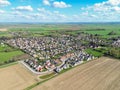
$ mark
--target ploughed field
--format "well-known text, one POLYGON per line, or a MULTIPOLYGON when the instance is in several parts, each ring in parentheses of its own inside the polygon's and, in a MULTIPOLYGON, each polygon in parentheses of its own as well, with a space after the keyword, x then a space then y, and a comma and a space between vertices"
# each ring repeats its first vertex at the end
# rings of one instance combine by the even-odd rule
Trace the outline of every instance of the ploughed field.
POLYGON ((8 67, 2 68, 0 68, 0 90, 22 90, 30 85, 31 85, 37 82, 36 76, 32 75, 32 73, 27 70, 20 64, 16 64, 8 67))
POLYGON ((120 90, 120 62, 119 60, 115 60, 111 58, 106 57, 102 57, 102 58, 97 59, 99 60, 94 60, 82 65, 78 66, 75 68, 69 71, 54 78, 44 83, 40 84, 40 85, 35 87, 35 88, 32 89, 35 90, 120 90))

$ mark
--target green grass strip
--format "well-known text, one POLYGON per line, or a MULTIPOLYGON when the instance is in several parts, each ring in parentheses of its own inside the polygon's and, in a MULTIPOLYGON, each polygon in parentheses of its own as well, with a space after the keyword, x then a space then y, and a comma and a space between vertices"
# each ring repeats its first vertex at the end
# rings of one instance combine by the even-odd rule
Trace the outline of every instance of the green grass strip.
POLYGON ((6 65, 1 65, 0 68, 4 68, 10 66, 17 64, 19 62, 12 62, 14 63, 4 64, 6 65))
POLYGON ((51 77, 55 75, 54 71, 53 73, 48 74, 46 75, 40 76, 40 79, 46 79, 51 77))

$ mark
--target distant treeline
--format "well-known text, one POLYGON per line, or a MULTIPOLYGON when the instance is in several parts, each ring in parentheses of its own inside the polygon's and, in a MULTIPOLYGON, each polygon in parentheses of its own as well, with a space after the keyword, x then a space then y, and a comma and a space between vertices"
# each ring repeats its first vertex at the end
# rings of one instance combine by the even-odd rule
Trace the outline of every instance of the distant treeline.
POLYGON ((107 29, 101 29, 97 28, 99 29, 88 29, 83 31, 97 31, 95 30, 100 31, 105 31, 107 29))

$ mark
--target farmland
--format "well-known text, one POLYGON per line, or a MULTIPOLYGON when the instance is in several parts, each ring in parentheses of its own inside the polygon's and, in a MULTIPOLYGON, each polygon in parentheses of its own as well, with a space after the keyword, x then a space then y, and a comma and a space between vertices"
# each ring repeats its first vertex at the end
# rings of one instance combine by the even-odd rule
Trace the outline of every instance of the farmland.
POLYGON ((10 52, 4 52, 0 53, 0 57, 1 55, 0 59, 1 61, 0 62, 2 63, 11 59, 13 59, 13 58, 18 56, 24 54, 23 52, 19 51, 14 51, 10 52))
POLYGON ((30 85, 31 85, 37 82, 37 77, 35 76, 27 70, 20 64, 16 64, 8 67, 2 68, 0 68, 0 78, 1 76, 0 81, 0 89, 3 90, 22 90, 30 85))
POLYGON ((92 49, 86 49, 86 53, 87 51, 88 53, 93 55, 97 57, 101 57, 103 54, 92 49))
MULTIPOLYGON (((62 31, 65 33, 73 34, 74 35, 80 32, 82 32, 95 35, 96 34, 102 36, 103 38, 116 37, 120 35, 120 29, 119 25, 120 25, 119 23, 113 24, 115 23, 102 23, 98 24, 100 23, 96 24, 81 24, 77 23, 79 24, 15 24, 17 25, 11 24, 9 25, 8 23, 7 27, 8 27, 6 32, 0 32, 0 37, 3 36, 7 36, 11 37, 12 36, 8 33, 12 31, 16 32, 20 31, 20 32, 24 31, 31 32, 33 37, 34 34, 34 36, 47 35, 51 35, 52 33, 52 35, 57 32, 62 31), (117 34, 109 35, 110 31, 111 32, 113 31, 117 34), (68 32, 69 31, 71 32, 68 32)), ((5 28, 7 26, 2 26, 1 24, 1 28, 5 28)))
POLYGON ((119 73, 120 66, 120 62, 117 60, 111 58, 103 57, 97 60, 94 60, 85 64, 79 66, 67 72, 44 83, 43 83, 36 87, 31 90, 34 90, 65 90, 65 89, 72 90, 119 90, 120 88, 120 71, 119 73))
POLYGON ((4 45, 0 44, 0 62, 1 64, 6 63, 13 59, 15 57, 17 57, 24 54, 23 52, 19 50, 9 46, 5 44, 4 45))
POLYGON ((78 23, 76 24, 16 24, 0 25, 0 66, 0 73, 1 77, 2 77, 0 81, 4 81, 4 83, 1 82, 0 83, 0 88, 1 90, 5 89, 6 90, 10 89, 14 90, 15 89, 19 90, 27 88, 27 89, 40 90, 60 90, 64 89, 73 90, 79 90, 77 89, 84 90, 119 90, 120 73, 118 72, 120 68, 120 48, 119 50, 120 44, 120 23, 104 23, 86 24, 78 23), (10 77, 9 79, 5 81, 5 77, 10 77), (42 73, 46 73, 45 75, 41 76, 42 73), (32 72, 27 71, 28 68, 32 72), (17 84, 14 82, 18 81, 17 84), (37 75, 33 75, 33 73, 36 74, 37 75), (6 83, 6 88, 4 84, 6 83), (97 58, 97 60, 93 60, 97 58), (40 82, 37 81, 40 80, 40 82))

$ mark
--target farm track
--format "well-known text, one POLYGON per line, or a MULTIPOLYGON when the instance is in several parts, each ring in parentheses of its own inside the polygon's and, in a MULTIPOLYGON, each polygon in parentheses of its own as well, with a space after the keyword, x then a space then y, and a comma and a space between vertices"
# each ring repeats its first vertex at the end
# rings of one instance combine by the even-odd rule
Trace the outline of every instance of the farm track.
POLYGON ((99 60, 94 60, 87 63, 79 66, 67 72, 44 83, 32 89, 35 90, 120 90, 120 61, 112 59, 112 58, 103 57, 101 58, 97 59, 99 60))

